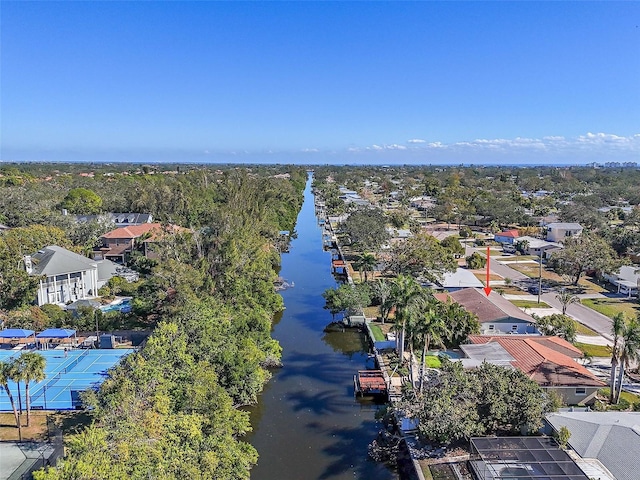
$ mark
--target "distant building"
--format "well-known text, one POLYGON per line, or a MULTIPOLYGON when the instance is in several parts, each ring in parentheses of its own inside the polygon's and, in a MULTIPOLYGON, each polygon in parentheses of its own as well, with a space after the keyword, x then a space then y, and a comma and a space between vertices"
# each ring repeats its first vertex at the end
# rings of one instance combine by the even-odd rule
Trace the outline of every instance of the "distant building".
POLYGON ((107 217, 118 227, 132 226, 151 223, 152 221, 152 215, 144 213, 105 213, 98 215, 77 215, 76 220, 80 223, 95 221, 100 217, 107 217))
POLYGON ((564 223, 560 222, 558 223, 551 223, 546 226, 546 240, 552 242, 557 242, 561 243, 569 237, 582 235, 583 227, 577 223, 564 223))
POLYGON ((95 248, 92 253, 93 259, 107 259, 121 264, 126 262, 128 257, 135 249, 137 240, 142 243, 141 248, 144 255, 148 257, 153 257, 152 244, 157 242, 166 234, 180 233, 189 231, 188 229, 174 225, 163 225, 159 223, 146 223, 144 224, 118 228, 102 235, 100 239, 102 244, 95 248))
POLYGON ((556 251, 563 249, 563 246, 559 243, 551 242, 528 236, 518 237, 517 242, 526 242, 526 247, 523 252, 527 255, 532 255, 543 259, 547 259, 556 251))
POLYGON ((622 266, 617 273, 603 275, 606 280, 617 288, 618 293, 630 296, 638 295, 640 286, 640 266, 634 266, 622 266))
POLYGON ((494 234, 494 240, 498 243, 505 244, 509 244, 511 245, 515 243, 519 236, 519 233, 517 229, 511 229, 513 230, 508 230, 498 233, 494 234))

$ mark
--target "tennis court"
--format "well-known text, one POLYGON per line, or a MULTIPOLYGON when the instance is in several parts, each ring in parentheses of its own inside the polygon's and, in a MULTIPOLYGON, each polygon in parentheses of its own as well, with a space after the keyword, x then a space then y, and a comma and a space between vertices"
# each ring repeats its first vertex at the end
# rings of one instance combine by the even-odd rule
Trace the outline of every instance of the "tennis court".
MULTIPOLYGON (((80 405, 79 394, 86 389, 99 386, 106 377, 108 369, 117 364, 122 357, 136 350, 133 349, 75 350, 69 350, 65 356, 64 350, 40 350, 38 352, 46 358, 45 376, 43 381, 30 384, 31 404, 32 409, 61 410, 74 409, 80 405)), ((0 361, 9 361, 17 357, 24 351, 0 350, 0 361)), ((0 392, 0 411, 11 411, 11 406, 6 393, 3 388, 0 392)), ((13 382, 9 382, 9 386, 17 406, 18 402, 18 386, 13 382)), ((23 410, 26 406, 24 395, 24 383, 20 384, 23 410)))

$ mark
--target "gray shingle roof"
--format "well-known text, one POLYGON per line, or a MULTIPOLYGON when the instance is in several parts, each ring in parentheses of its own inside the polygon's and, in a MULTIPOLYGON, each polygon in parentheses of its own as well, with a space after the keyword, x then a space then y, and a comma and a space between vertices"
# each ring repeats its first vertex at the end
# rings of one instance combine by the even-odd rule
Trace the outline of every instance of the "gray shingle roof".
POLYGON ((560 412, 547 415, 547 419, 557 431, 565 425, 571 433, 569 444, 579 455, 585 458, 596 458, 619 480, 637 480, 640 476, 640 413, 632 412, 560 412))
POLYGON ((97 268, 96 262, 92 260, 58 246, 47 246, 32 256, 33 269, 31 274, 36 275, 43 275, 50 276, 77 272, 97 268))

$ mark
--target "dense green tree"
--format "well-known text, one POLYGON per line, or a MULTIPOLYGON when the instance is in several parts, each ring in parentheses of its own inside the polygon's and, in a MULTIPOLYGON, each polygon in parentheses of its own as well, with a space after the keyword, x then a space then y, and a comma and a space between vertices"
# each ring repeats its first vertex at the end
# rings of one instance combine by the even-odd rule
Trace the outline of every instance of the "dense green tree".
POLYGON ((451 252, 443 246, 433 237, 425 233, 420 233, 394 245, 389 252, 386 269, 397 275, 401 274, 417 276, 432 282, 439 280, 444 273, 456 270, 457 264, 451 252))
POLYGON ((443 239, 440 243, 442 247, 443 247, 455 256, 460 256, 464 255, 465 251, 457 236, 450 236, 443 239))
POLYGON ((92 190, 84 188, 72 188, 64 198, 61 204, 61 208, 68 210, 69 213, 82 214, 95 214, 101 211, 103 201, 101 197, 92 190))
POLYGON ((440 374, 429 382, 422 393, 409 392, 398 407, 410 416, 418 419, 420 423, 418 429, 420 436, 427 441, 447 444, 477 435, 508 434, 527 432, 536 432, 542 424, 543 414, 550 409, 549 399, 540 387, 519 370, 483 363, 479 368, 465 370, 459 362, 452 362, 444 359, 440 374))
POLYGON ((341 224, 340 229, 349 236, 351 242, 357 246, 363 251, 376 251, 389 239, 389 235, 385 227, 386 221, 384 214, 378 209, 364 208, 355 211, 341 224))
POLYGON ((615 252, 603 238, 592 233, 587 233, 579 236, 570 237, 565 240, 563 249, 553 254, 550 260, 550 265, 557 273, 568 276, 572 278, 573 285, 577 285, 583 273, 588 270, 594 270, 599 273, 610 273, 618 268, 622 263, 618 258, 615 252))
POLYGON ((537 326, 541 333, 545 335, 556 335, 572 343, 576 341, 577 329, 577 322, 570 317, 564 314, 553 314, 546 316, 537 318, 536 321, 537 326))
POLYGON ((486 263, 486 258, 477 252, 475 252, 466 258, 466 264, 469 269, 481 269, 485 267, 486 263))
POLYGON ((363 253, 354 264, 355 269, 362 273, 364 271, 364 281, 367 282, 368 280, 368 272, 373 272, 374 268, 377 264, 377 260, 374 254, 370 253, 363 253))

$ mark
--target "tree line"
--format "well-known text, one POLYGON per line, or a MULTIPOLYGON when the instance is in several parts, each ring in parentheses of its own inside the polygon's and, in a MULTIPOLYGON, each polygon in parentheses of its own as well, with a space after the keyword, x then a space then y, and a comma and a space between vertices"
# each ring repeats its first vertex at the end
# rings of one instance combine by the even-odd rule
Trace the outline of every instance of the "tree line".
MULTIPOLYGON (((258 452, 241 438, 250 428, 248 414, 239 407, 254 403, 270 374, 268 369, 280 363, 280 345, 270 337, 272 315, 283 308, 282 298, 273 289, 280 257, 274 243, 279 230, 294 230, 296 216, 302 203, 306 172, 295 166, 258 172, 251 169, 196 169, 179 175, 115 174, 124 203, 110 202, 110 177, 97 180, 64 176, 54 182, 61 190, 48 208, 60 205, 72 185, 88 187, 102 198, 101 211, 142 211, 154 213, 154 217, 192 228, 192 233, 174 236, 157 247, 158 258, 148 265, 140 284, 131 287, 141 299, 140 312, 155 329, 143 348, 125 358, 109 375, 98 391, 89 391, 82 397, 93 422, 68 441, 67 457, 56 467, 35 473, 37 479, 145 478, 248 478, 258 452)), ((72 242, 58 215, 48 214, 43 209, 22 214, 9 210, 6 218, 23 225, 0 236, 0 264, 5 285, 17 270, 21 254, 55 243, 78 250, 81 246, 72 242), (54 221, 38 228, 35 223, 47 216, 54 221), (20 249, 18 238, 25 241, 20 249)), ((12 187, 26 191, 10 193, 16 198, 40 186, 46 191, 54 187, 40 177, 12 187)), ((5 304, 4 309, 30 311, 27 288, 13 294, 13 304, 5 304)), ((127 288, 116 282, 109 289, 127 288)))

